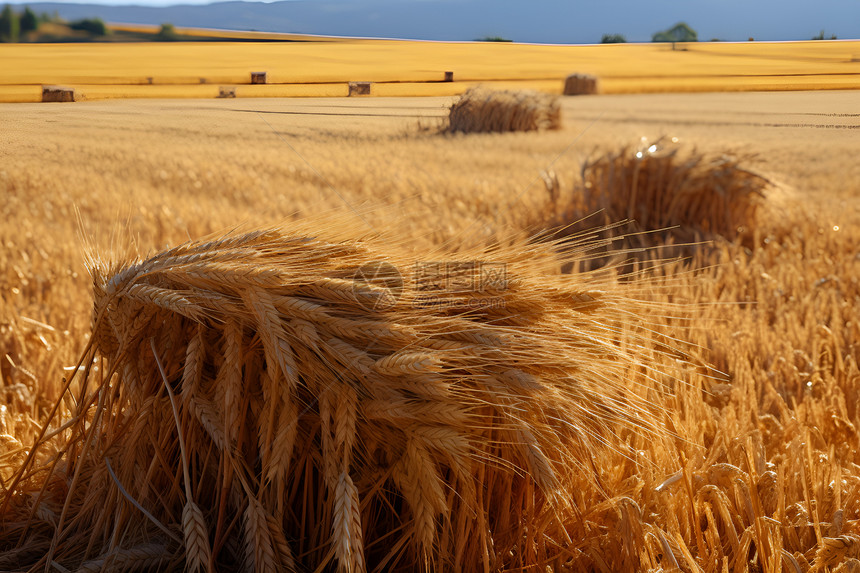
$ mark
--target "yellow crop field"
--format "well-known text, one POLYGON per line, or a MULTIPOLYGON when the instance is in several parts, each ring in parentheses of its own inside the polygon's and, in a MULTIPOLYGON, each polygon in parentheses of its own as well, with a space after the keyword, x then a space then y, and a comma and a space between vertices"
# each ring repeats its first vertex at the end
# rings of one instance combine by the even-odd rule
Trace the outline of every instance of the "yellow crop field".
POLYGON ((0 45, 3 68, 0 74, 0 101, 39 101, 38 85, 57 84, 78 88, 80 97, 91 99, 118 97, 212 97, 212 90, 201 89, 199 85, 249 85, 251 71, 267 71, 269 88, 265 90, 239 90, 236 97, 340 96, 348 81, 372 81, 377 95, 453 95, 476 83, 499 82, 560 93, 564 77, 574 72, 598 75, 604 93, 624 93, 837 89, 856 89, 860 84, 860 41, 833 41, 769 43, 728 43, 658 44, 567 46, 476 42, 456 43, 380 40, 327 39, 323 41, 253 42, 203 42, 120 44, 0 45), (454 86, 442 82, 446 71, 454 72, 454 86), (167 86, 183 86, 184 95, 167 86))
MULTIPOLYGON (((162 85, 175 99, 109 100, 113 84, 96 82, 97 72, 81 84, 106 99, 72 104, 0 103, 0 563, 0 571, 674 571, 849 572, 860 567, 860 169, 856 159, 859 118, 853 91, 626 95, 561 98, 551 130, 503 133, 445 133, 452 97, 178 99, 185 85, 162 85)), ((546 48, 477 46, 484 51, 546 48)), ((177 79, 193 68, 177 59, 177 79)), ((80 77, 72 65, 56 80, 80 77)))

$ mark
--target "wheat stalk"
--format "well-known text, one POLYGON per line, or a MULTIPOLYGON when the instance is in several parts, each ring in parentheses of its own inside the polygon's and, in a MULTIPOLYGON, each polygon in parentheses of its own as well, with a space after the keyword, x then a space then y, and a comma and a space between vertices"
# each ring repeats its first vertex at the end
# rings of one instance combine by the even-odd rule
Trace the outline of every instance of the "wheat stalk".
POLYGON ((208 540, 208 529, 201 509, 194 503, 190 479, 188 458, 176 400, 158 355, 155 345, 154 338, 150 338, 150 346, 159 372, 166 388, 175 420, 178 440, 179 441, 186 500, 182 515, 182 526, 184 534, 186 559, 189 564, 188 568, 192 571, 211 570, 211 552, 208 540))
POLYGON ((172 554, 162 545, 150 543, 140 545, 127 549, 119 549, 96 559, 89 560, 81 564, 77 571, 83 573, 100 573, 107 569, 134 570, 150 570, 165 565, 169 560, 172 554))
POLYGON ((358 491, 348 473, 344 471, 339 476, 335 490, 334 515, 333 523, 332 540, 335 550, 335 556, 338 561, 338 570, 347 573, 360 573, 365 570, 360 511, 358 491))
POLYGON ((244 514, 246 555, 252 571, 267 573, 279 571, 279 557, 281 553, 273 542, 269 526, 269 518, 265 509, 257 500, 251 497, 245 510, 244 514))
POLYGON ((193 572, 208 571, 211 563, 211 550, 208 540, 208 530, 202 510, 192 501, 188 501, 183 509, 182 522, 182 527, 184 534, 186 560, 188 564, 188 570, 193 572))

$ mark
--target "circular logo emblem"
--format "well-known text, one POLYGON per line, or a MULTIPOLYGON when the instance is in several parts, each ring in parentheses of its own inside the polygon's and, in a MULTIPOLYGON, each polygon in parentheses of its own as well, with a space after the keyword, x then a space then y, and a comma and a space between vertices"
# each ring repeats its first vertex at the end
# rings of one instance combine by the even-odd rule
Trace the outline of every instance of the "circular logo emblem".
POLYGON ((360 305, 367 310, 376 311, 386 310, 393 307, 401 295, 404 287, 404 282, 402 276, 395 266, 385 261, 375 261, 360 266, 353 275, 353 292, 360 305))

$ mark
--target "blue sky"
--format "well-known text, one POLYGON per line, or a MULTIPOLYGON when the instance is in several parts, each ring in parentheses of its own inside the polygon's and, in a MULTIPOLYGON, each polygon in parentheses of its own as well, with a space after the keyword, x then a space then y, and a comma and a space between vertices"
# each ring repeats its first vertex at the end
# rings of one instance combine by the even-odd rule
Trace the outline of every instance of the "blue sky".
MULTIPOLYGON (((283 32, 400 37, 446 40, 459 40, 496 35, 526 42, 588 43, 598 41, 603 33, 623 33, 629 41, 649 41, 652 33, 684 20, 698 32, 700 40, 746 41, 750 37, 760 40, 806 40, 822 31, 842 39, 860 39, 860 0, 487 0, 295 0, 276 8, 259 3, 244 10, 249 16, 242 22, 243 13, 233 14, 232 27, 283 32)), ((199 7, 156 14, 150 9, 138 9, 135 21, 122 13, 119 20, 104 9, 92 8, 87 13, 111 21, 142 23, 170 21, 177 25, 191 26, 230 27, 230 21, 221 26, 222 10, 199 7)), ((182 4, 207 4, 202 0, 84 0, 88 4, 155 6, 182 4)), ((84 3, 70 0, 57 0, 57 4, 84 3)), ((15 4, 36 3, 19 0, 11 0, 15 4)))

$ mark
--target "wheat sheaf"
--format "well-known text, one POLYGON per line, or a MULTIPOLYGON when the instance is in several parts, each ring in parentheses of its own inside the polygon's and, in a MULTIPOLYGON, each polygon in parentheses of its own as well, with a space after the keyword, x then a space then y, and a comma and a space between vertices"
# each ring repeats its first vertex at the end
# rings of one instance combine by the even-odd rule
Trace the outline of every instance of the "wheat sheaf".
POLYGON ((693 241, 718 235, 730 240, 752 232, 756 227, 756 215, 775 185, 768 178, 747 166, 756 158, 752 155, 740 156, 728 153, 706 153, 680 145, 677 138, 662 137, 651 142, 643 138, 638 147, 626 146, 587 161, 581 167, 582 188, 574 192, 585 199, 581 210, 586 213, 602 212, 607 221, 630 220, 643 230, 653 231, 679 227, 673 234, 676 241, 693 241))
POLYGON ((321 570, 517 570, 563 564, 574 557, 581 527, 577 505, 596 450, 622 448, 629 434, 663 436, 659 413, 651 404, 656 388, 637 324, 648 309, 625 296, 619 283, 583 275, 546 275, 529 270, 537 251, 552 253, 552 247, 529 245, 482 254, 504 262, 505 282, 488 284, 475 278, 475 263, 443 264, 446 280, 423 285, 415 277, 416 256, 363 239, 330 239, 274 228, 193 241, 146 258, 95 267, 93 340, 81 362, 69 420, 54 420, 19 471, 3 499, 3 558, 22 569, 258 571, 321 570), (385 261, 382 275, 363 272, 375 261, 385 261), (403 288, 392 288, 392 273, 399 275, 403 288))
POLYGON ((559 96, 528 90, 494 90, 481 87, 469 88, 451 107, 449 113, 447 131, 453 133, 510 132, 521 131, 556 130, 562 128, 562 116, 559 96))

